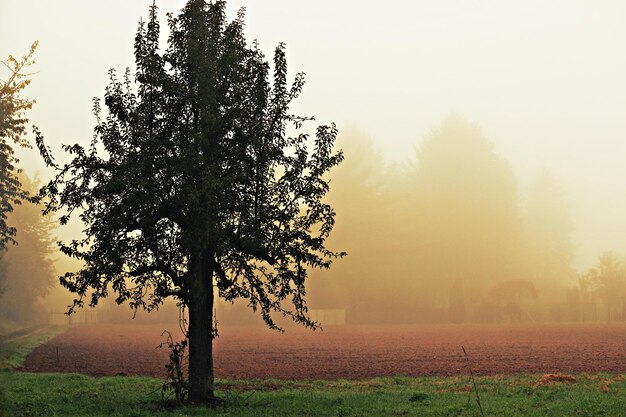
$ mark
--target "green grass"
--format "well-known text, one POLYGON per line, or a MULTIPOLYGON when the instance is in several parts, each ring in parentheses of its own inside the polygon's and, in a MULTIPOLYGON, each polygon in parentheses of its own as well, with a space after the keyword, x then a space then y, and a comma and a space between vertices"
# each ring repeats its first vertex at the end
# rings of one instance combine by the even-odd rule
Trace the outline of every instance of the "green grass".
MULTIPOLYGON (((378 378, 365 381, 347 381, 217 380, 217 391, 224 404, 214 409, 199 407, 173 407, 161 401, 160 390, 162 381, 154 378, 136 377, 112 377, 94 378, 76 374, 37 374, 5 370, 0 373, 0 417, 43 416, 182 416, 299 416, 365 417, 392 416, 481 416, 468 377, 378 378)), ((575 384, 536 385, 541 375, 522 375, 498 377, 478 377, 476 381, 486 416, 626 416, 626 375, 595 374, 591 375, 579 374, 575 384)), ((11 364, 23 357, 27 346, 15 346, 16 352, 8 355, 11 364)), ((26 345, 33 346, 35 340, 30 340, 26 345)))
MULTIPOLYGON (((218 381, 218 395, 225 400, 223 405, 214 409, 186 407, 171 408, 160 401, 160 381, 154 378, 132 377, 116 377, 94 378, 76 374, 36 374, 4 371, 0 376, 0 416, 209 416, 351 416, 481 416, 472 392, 467 391, 468 378, 379 378, 366 381, 320 381, 302 382, 260 381, 218 381)), ((567 385, 534 386, 539 376, 486 377, 477 379, 483 406, 488 416, 623 416, 626 411, 626 378, 612 375, 578 376, 578 383, 567 385)))
POLYGON ((19 367, 22 363, 27 355, 31 351, 36 347, 44 343, 65 329, 68 326, 43 326, 34 328, 20 329, 13 329, 13 333, 5 333, 0 335, 0 371, 5 371, 19 367))

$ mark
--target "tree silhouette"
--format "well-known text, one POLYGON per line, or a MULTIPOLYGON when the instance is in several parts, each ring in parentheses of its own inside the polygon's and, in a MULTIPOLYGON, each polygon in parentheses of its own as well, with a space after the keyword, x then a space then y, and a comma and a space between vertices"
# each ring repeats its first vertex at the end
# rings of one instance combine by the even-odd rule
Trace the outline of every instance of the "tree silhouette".
POLYGON ((24 136, 28 119, 25 115, 26 111, 32 108, 34 100, 23 99, 20 94, 30 83, 29 74, 25 73, 26 69, 35 63, 33 57, 38 42, 32 44, 28 54, 19 59, 10 55, 6 61, 0 61, 8 72, 7 80, 0 80, 0 250, 5 249, 8 243, 15 243, 16 228, 7 224, 7 213, 11 212, 15 206, 27 197, 18 178, 19 170, 17 166, 19 161, 14 154, 14 146, 31 147, 24 136))
POLYGON ((568 208, 554 176, 548 171, 544 169, 535 176, 529 188, 525 224, 528 262, 534 281, 554 294, 556 288, 563 287, 575 275, 571 265, 574 257, 574 248, 571 242, 571 237, 574 227, 568 208))
POLYGON ((433 288, 449 296, 448 310, 451 321, 463 321, 468 311, 465 301, 469 299, 478 300, 488 287, 499 280, 511 277, 515 271, 515 259, 519 244, 521 229, 518 207, 516 181, 513 173, 506 161, 494 151, 493 146, 484 136, 479 127, 466 121, 461 116, 451 115, 423 141, 418 149, 416 169, 413 174, 414 192, 414 234, 418 244, 416 252, 418 274, 433 288))
POLYGON ((57 168, 57 176, 42 189, 38 198, 47 197, 46 212, 66 210, 60 221, 64 223, 78 209, 85 226, 85 238, 60 244, 63 252, 85 262, 79 272, 65 274, 60 282, 78 296, 72 308, 83 305, 86 296, 91 306, 115 290, 118 304, 129 300, 132 307, 156 308, 166 296, 176 297, 189 311, 189 370, 190 400, 195 403, 212 401, 214 391, 212 356, 214 289, 228 302, 242 296, 270 327, 277 328, 271 313, 283 314, 308 327, 318 325, 306 316, 305 287, 308 267, 328 268, 334 258, 344 254, 328 250, 324 244, 334 225, 334 210, 321 200, 330 188, 323 175, 344 158, 332 150, 337 132, 334 125, 317 127, 314 139, 300 129, 310 118, 291 115, 288 108, 304 87, 304 74, 297 74, 289 87, 284 44, 275 48, 273 71, 256 44, 248 47, 243 35, 243 11, 231 22, 226 21, 224 1, 190 0, 178 16, 168 16, 170 34, 166 51, 159 53, 159 25, 153 4, 147 24, 140 23, 135 40, 136 93, 128 69, 121 81, 111 69, 111 81, 104 94, 108 116, 102 120, 99 100, 93 105, 98 121, 90 147, 75 145, 63 147, 73 158, 67 165, 57 166, 40 134, 36 140, 47 165, 57 168))

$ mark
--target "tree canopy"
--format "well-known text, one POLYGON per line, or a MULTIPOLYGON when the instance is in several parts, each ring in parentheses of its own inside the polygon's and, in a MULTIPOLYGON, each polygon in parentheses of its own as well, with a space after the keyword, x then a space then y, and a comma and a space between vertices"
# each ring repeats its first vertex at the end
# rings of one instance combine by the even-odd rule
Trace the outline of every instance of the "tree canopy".
POLYGON ((14 146, 31 147, 25 137, 27 122, 26 111, 32 108, 34 101, 22 98, 21 94, 31 81, 26 70, 35 63, 33 57, 38 43, 34 42, 31 47, 29 53, 19 60, 10 54, 6 61, 0 61, 0 63, 8 73, 7 78, 0 81, 0 250, 6 248, 8 243, 15 243, 16 228, 7 224, 7 213, 11 212, 15 206, 27 197, 21 186, 18 176, 19 170, 17 165, 19 161, 14 154, 14 146))
POLYGON ((82 306, 87 298, 91 306, 114 290, 119 304, 128 300, 133 307, 156 308, 166 296, 174 296, 189 309, 189 372, 191 401, 209 401, 213 394, 211 339, 215 332, 213 325, 214 286, 226 301, 244 297, 272 328, 277 328, 272 312, 290 316, 297 322, 314 328, 317 324, 308 318, 304 295, 308 267, 328 268, 334 258, 344 254, 327 249, 324 242, 333 229, 335 212, 322 199, 330 188, 324 174, 343 159, 341 152, 332 151, 337 131, 334 125, 317 127, 314 138, 301 129, 311 118, 290 114, 290 103, 299 96, 304 84, 304 73, 297 74, 289 85, 284 43, 275 48, 272 69, 256 43, 246 44, 242 10, 234 21, 226 21, 225 1, 190 0, 178 16, 168 16, 170 36, 164 53, 159 48, 160 31, 156 6, 151 7, 148 23, 140 23, 135 40, 135 82, 128 71, 120 78, 113 69, 103 98, 107 113, 103 114, 99 99, 93 103, 97 122, 91 144, 63 146, 72 159, 66 165, 57 164, 40 134, 36 137, 38 146, 47 164, 57 170, 56 176, 40 192, 39 199, 47 198, 45 212, 65 211, 60 220, 64 224, 76 211, 85 225, 84 238, 61 243, 61 251, 84 262, 83 269, 63 275, 60 283, 78 295, 73 306, 82 306))

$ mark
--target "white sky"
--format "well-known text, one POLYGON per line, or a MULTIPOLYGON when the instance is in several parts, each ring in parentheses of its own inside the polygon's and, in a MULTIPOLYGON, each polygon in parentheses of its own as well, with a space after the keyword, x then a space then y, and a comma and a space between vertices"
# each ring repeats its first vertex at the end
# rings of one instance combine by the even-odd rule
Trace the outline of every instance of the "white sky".
MULTIPOLYGON (((490 1, 484 0, 395 0, 380 2, 349 0, 230 0, 229 15, 242 5, 247 8, 247 34, 258 39, 269 57, 278 41, 285 41, 291 72, 306 71, 308 82, 297 106, 302 113, 316 115, 319 122, 336 121, 340 126, 353 125, 369 133, 390 161, 405 161, 413 156, 414 145, 450 112, 457 112, 480 124, 499 152, 511 163, 523 188, 539 167, 548 167, 560 180, 571 206, 577 229, 574 239, 579 251, 578 266, 587 267, 604 250, 626 251, 626 2, 622 0, 579 1, 567 0, 490 1)), ((88 140, 92 133, 91 99, 103 94, 109 67, 122 71, 133 63, 132 45, 138 19, 146 15, 150 0, 0 0, 0 57, 24 54, 32 41, 39 40, 35 78, 26 94, 38 101, 30 116, 52 145, 88 140)), ((20 152, 28 173, 45 170, 36 152, 20 152)), ((159 0, 160 13, 180 10, 184 0, 159 0)))

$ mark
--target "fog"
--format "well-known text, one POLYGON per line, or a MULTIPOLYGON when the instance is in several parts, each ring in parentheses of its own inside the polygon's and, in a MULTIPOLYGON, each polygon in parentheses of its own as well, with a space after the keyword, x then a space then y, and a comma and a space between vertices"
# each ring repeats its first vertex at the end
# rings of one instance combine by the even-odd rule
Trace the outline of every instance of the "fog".
MULTIPOLYGON (((286 42, 291 75, 305 70, 308 82, 293 112, 314 115, 319 123, 337 122, 341 133, 337 145, 345 151, 346 161, 331 174, 329 200, 337 211, 336 226, 329 247, 349 252, 328 271, 314 271, 309 286, 309 305, 314 315, 327 322, 372 323, 599 320, 624 318, 622 286, 606 281, 607 269, 623 275, 621 260, 626 252, 626 67, 626 3, 619 1, 584 2, 574 1, 393 1, 383 6, 353 1, 292 2, 281 0, 257 2, 229 1, 230 17, 241 6, 247 7, 246 30, 250 39, 257 38, 267 55, 280 40, 286 42), (616 291, 622 294, 621 305, 608 295, 616 291), (597 305, 591 313, 584 305, 597 305)), ((57 152, 61 143, 88 143, 94 126, 91 98, 103 96, 109 67, 121 71, 133 63, 133 39, 139 18, 147 15, 148 2, 111 2, 3 0, 0 6, 0 55, 25 53, 33 40, 40 40, 32 83, 25 95, 38 101, 29 115, 57 152)), ((48 179, 50 175, 35 150, 19 150, 25 174, 48 179)), ((256 321, 236 306, 222 305, 217 317, 226 323, 256 321)), ((47 288, 48 311, 61 311, 72 298, 59 288, 47 288)), ((70 238, 81 231, 79 223, 51 232, 55 237, 70 238)), ((58 274, 77 266, 59 254, 53 256, 58 274)), ((158 1, 161 13, 178 11, 185 1, 158 1)), ((130 317, 133 313, 125 308, 120 315, 130 317)))

